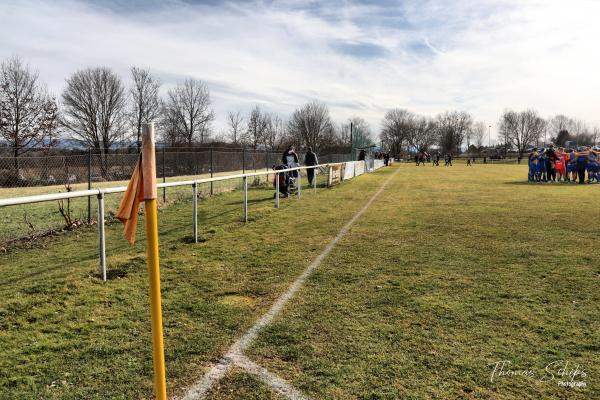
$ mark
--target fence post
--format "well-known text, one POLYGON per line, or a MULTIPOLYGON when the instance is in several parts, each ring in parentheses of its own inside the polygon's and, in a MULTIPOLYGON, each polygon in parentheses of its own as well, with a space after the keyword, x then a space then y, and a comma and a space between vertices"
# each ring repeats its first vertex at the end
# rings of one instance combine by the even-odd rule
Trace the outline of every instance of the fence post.
POLYGON ((245 174, 246 161, 245 152, 245 145, 242 149, 242 160, 243 174, 245 174))
POLYGON ((100 275, 103 281, 106 281, 107 278, 106 273, 106 266, 105 243, 105 236, 104 205, 104 193, 100 192, 97 196, 98 202, 98 221, 99 243, 99 249, 100 275))
POLYGON ((317 189, 317 175, 318 169, 315 167, 313 170, 313 186, 314 192, 316 195, 317 189))
MULTIPOLYGON (((269 166, 270 154, 269 150, 265 150, 265 162, 266 172, 269 172, 269 166)), ((269 181, 269 176, 267 173, 266 178, 268 184, 269 181)))
MULTIPOLYGON (((213 162, 213 148, 211 144, 210 151, 210 177, 213 178, 214 163, 213 162)), ((213 183, 211 180, 210 185, 210 191, 211 197, 213 194, 213 183)))
POLYGON ((268 150, 266 150, 265 161, 265 165, 267 173, 269 171, 270 157, 270 151, 268 150))
POLYGON ((280 188, 279 183, 279 173, 275 173, 275 190, 276 188, 275 197, 275 208, 279 208, 279 192, 280 188))
POLYGON ((296 170, 298 174, 297 181, 297 197, 300 198, 301 196, 301 170, 297 169, 299 170, 296 170))
POLYGON ((192 186, 193 197, 192 201, 193 209, 192 211, 193 215, 193 233, 194 243, 198 243, 198 226, 197 207, 198 197, 197 186, 197 182, 194 182, 192 186))
POLYGON ((244 218, 244 222, 248 222, 248 189, 247 178, 245 175, 243 178, 243 188, 244 194, 243 198, 244 218))
POLYGON ((327 167, 327 176, 326 187, 330 187, 330 183, 331 171, 332 167, 329 165, 327 167))
MULTIPOLYGON (((91 162, 92 155, 92 151, 90 147, 88 150, 88 180, 88 190, 91 190, 91 186, 92 174, 91 170, 92 166, 92 160, 91 162)), ((88 196, 88 213, 87 220, 88 224, 91 224, 91 196, 88 196)))
MULTIPOLYGON (((162 153, 162 180, 164 184, 166 181, 166 172, 165 174, 166 168, 166 160, 164 143, 163 142, 162 153)), ((166 187, 164 187, 163 190, 163 203, 166 203, 166 187)))

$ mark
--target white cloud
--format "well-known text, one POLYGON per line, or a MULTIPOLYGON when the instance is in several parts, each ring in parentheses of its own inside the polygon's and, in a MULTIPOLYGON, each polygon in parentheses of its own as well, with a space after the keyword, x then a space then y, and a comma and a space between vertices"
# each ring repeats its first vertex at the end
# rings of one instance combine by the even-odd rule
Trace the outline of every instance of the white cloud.
POLYGON ((229 3, 217 7, 174 3, 164 6, 115 7, 111 8, 67 0, 51 2, 26 0, 0 3, 0 59, 17 54, 28 60, 55 93, 61 92, 65 78, 77 69, 94 65, 110 66, 127 79, 130 65, 149 67, 163 79, 166 88, 185 76, 193 76, 208 82, 217 114, 217 128, 224 126, 225 112, 235 109, 246 111, 255 103, 263 104, 266 109, 285 114, 310 99, 320 99, 328 104, 335 119, 339 121, 353 115, 364 116, 377 131, 385 110, 394 107, 405 107, 424 114, 434 114, 449 109, 463 109, 494 125, 503 109, 533 107, 545 116, 561 112, 599 125, 600 120, 595 109, 600 99, 600 54, 595 51, 600 33, 600 27, 595 20, 600 13, 600 3, 584 1, 558 2, 403 2, 384 9, 380 6, 347 2, 326 4, 315 11, 309 5, 250 3, 229 3), (377 53, 377 46, 384 50, 383 55, 368 57, 369 52, 377 53), (352 51, 364 51, 367 56, 353 57, 352 51), (335 42, 355 45, 335 47, 335 42))

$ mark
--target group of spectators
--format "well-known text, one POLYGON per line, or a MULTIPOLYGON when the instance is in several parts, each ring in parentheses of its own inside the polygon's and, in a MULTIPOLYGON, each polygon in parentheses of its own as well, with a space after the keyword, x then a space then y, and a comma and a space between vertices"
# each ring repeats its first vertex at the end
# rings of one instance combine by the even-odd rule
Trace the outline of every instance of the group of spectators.
POLYGON ((384 160, 384 165, 387 166, 389 165, 390 155, 389 153, 381 152, 376 152, 374 155, 374 159, 384 160))
MULTIPOLYGON (((281 159, 283 164, 288 168, 292 168, 296 167, 300 165, 298 156, 295 150, 295 146, 289 146, 284 152, 281 159)), ((318 159, 317 155, 313 151, 311 147, 308 147, 305 155, 304 162, 304 166, 314 166, 318 165, 318 159)), ((312 185, 315 174, 314 168, 307 168, 306 171, 309 185, 312 185)), ((295 176, 297 176, 297 171, 293 171, 295 176)))
MULTIPOLYGON (((287 166, 287 168, 292 168, 300 165, 299 157, 295 150, 295 146, 289 146, 284 152, 281 159, 283 166, 287 166)), ((304 165, 309 167, 318 165, 318 157, 311 147, 308 147, 304 159, 304 165)), ((376 152, 373 158, 383 160, 385 166, 389 166, 390 155, 389 153, 381 152, 376 152)), ((306 171, 309 185, 312 185, 315 174, 314 168, 307 168, 306 171)), ((362 149, 358 156, 359 160, 365 160, 366 156, 366 152, 362 149)), ((295 176, 297 176, 297 171, 293 171, 295 176)))
MULTIPOLYGON (((423 165, 427 162, 428 163, 432 162, 434 166, 440 166, 439 162, 442 156, 441 152, 437 151, 432 155, 424 151, 419 151, 415 156, 415 160, 416 166, 423 165)), ((444 166, 452 166, 452 154, 447 152, 444 156, 444 162, 445 162, 444 166)))
POLYGON ((596 147, 581 147, 577 149, 566 149, 559 147, 557 151, 552 144, 549 148, 533 149, 529 154, 529 163, 528 182, 574 182, 585 183, 587 174, 587 183, 600 182, 600 166, 599 161, 600 150, 596 147))

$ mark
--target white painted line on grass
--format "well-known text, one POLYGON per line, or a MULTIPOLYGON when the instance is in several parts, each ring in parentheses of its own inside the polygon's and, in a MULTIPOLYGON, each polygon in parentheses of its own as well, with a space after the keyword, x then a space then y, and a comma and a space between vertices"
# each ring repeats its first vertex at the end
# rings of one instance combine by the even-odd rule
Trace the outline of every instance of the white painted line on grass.
MULTIPOLYGON (((281 311, 286 304, 303 285, 306 280, 321 263, 334 247, 348 232, 352 226, 368 209, 374 201, 382 192, 393 177, 397 174, 400 169, 397 169, 382 185, 372 197, 367 202, 342 228, 337 235, 290 286, 287 291, 280 296, 271 307, 268 312, 261 317, 243 336, 234 343, 220 361, 211 367, 209 371, 189 390, 183 398, 183 400, 196 400, 203 399, 214 386, 217 383, 223 378, 229 369, 237 360, 241 360, 245 351, 263 328, 269 324, 281 311)), ((275 387, 276 382, 272 382, 270 386, 275 387)))
POLYGON ((260 366, 253 362, 245 356, 241 355, 236 361, 236 365, 242 368, 247 372, 256 376, 264 383, 268 385, 277 393, 290 400, 309 400, 309 398, 294 388, 284 380, 273 374, 263 367, 260 366))

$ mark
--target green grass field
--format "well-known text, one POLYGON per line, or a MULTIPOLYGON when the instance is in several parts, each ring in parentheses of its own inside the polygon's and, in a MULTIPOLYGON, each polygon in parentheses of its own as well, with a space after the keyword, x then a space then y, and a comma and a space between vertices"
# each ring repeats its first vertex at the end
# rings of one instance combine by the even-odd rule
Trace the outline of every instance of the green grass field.
MULTIPOLYGON (((600 254, 597 250, 600 185, 527 185, 525 165, 459 165, 449 168, 401 164, 314 194, 305 189, 302 199, 284 199, 280 210, 273 209, 271 189, 250 190, 250 223, 241 224, 240 191, 222 194, 200 202, 201 243, 189 244, 191 209, 189 201, 178 202, 160 210, 161 266, 168 388, 171 395, 182 396, 274 302, 390 176, 388 185, 271 324, 261 332, 246 356, 313 399, 600 399, 600 254), (577 366, 587 375, 574 378, 587 384, 584 388, 559 387, 559 362, 568 362, 568 373, 577 366), (509 361, 511 370, 532 370, 533 376, 491 376, 494 362, 509 361), (547 365, 556 376, 550 381, 544 370, 547 365)), ((147 279, 142 231, 137 244, 130 248, 120 237, 121 225, 109 224, 107 243, 109 282, 98 280, 95 227, 86 228, 0 254, 0 399, 152 399, 152 372, 147 279)), ((210 399, 279 399, 269 386, 235 367, 211 390, 210 399)))

